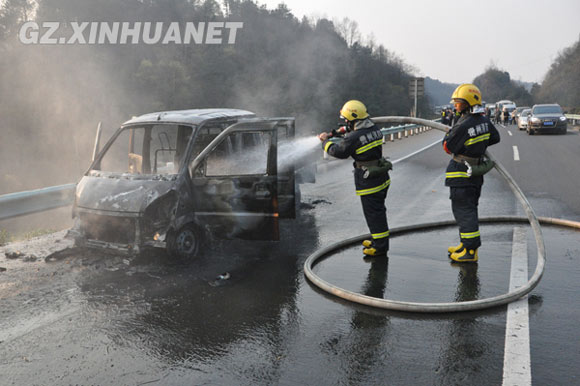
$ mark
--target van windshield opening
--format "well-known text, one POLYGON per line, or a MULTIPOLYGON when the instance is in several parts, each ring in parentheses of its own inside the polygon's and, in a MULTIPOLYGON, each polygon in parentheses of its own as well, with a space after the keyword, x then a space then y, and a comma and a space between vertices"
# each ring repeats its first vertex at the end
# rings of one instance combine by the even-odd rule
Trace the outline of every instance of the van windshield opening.
POLYGON ((187 146, 193 132, 193 127, 181 125, 161 124, 155 125, 130 126, 123 129, 119 134, 103 156, 100 163, 93 169, 107 172, 140 175, 145 174, 165 175, 176 174, 184 161, 184 157, 187 146))

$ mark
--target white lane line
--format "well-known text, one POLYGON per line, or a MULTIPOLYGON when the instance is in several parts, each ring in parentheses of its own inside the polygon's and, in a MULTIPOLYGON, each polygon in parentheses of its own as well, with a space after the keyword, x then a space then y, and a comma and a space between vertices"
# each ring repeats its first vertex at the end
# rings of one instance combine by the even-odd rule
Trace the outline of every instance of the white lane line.
POLYGON ((513 147, 513 151, 514 155, 513 154, 514 160, 514 161, 518 161, 520 160, 519 151, 517 146, 511 146, 513 147))
MULTIPOLYGON (((439 144, 443 143, 441 139, 438 140, 413 152, 391 162, 393 165, 403 161, 430 148, 438 144, 439 144)), ((345 161, 343 160, 337 159, 333 159, 329 162, 336 161, 345 161)), ((323 151, 323 155, 326 156, 329 154, 323 151)))
MULTIPOLYGON (((529 330, 528 297, 527 295, 508 305, 506 326, 504 356, 503 377, 503 386, 527 386, 531 384, 530 343, 529 330)), ((510 292, 526 284, 528 280, 527 230, 523 227, 515 227, 513 233, 511 272, 509 290, 510 292)))
POLYGON ((507 129, 509 136, 513 136, 512 132, 509 130, 508 131, 507 129))
POLYGON ((442 143, 442 140, 438 140, 418 150, 403 157, 393 161, 391 161, 393 165, 407 159, 417 154, 434 146, 434 145, 442 143))

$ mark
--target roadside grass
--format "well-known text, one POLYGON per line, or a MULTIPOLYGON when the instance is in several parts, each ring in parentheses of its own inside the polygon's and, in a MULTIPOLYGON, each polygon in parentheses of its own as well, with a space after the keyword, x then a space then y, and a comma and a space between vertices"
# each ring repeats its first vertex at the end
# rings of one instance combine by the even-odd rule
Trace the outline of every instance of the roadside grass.
POLYGON ((12 237, 11 236, 6 230, 0 229, 0 246, 2 246, 12 241, 12 237))
POLYGON ((57 230, 53 229, 38 229, 30 231, 20 234, 11 234, 7 231, 3 229, 0 229, 0 246, 2 246, 12 242, 29 240, 33 238, 38 237, 57 232, 57 230))

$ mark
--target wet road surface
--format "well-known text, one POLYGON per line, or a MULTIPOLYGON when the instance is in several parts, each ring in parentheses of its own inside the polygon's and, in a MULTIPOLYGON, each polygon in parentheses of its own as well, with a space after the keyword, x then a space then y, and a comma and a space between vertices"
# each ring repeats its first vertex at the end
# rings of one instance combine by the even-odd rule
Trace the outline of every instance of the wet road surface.
MULTIPOLYGON (((321 292, 306 280, 301 269, 306 258, 317 249, 347 237, 367 233, 358 198, 354 194, 350 161, 328 160, 320 162, 317 184, 303 185, 301 213, 296 220, 282 222, 281 242, 226 242, 213 244, 197 262, 177 262, 158 252, 131 259, 72 249, 50 255, 68 245, 61 234, 2 248, 0 252, 19 249, 26 255, 11 260, 0 254, 0 301, 0 385, 276 385, 460 385, 502 385, 507 306, 479 312, 439 315, 408 314, 378 310, 351 304, 321 292), (230 273, 226 281, 215 278, 224 272, 230 273)), ((337 285, 372 296, 401 300, 433 302, 470 300, 508 292, 514 226, 526 229, 530 274, 534 270, 537 252, 529 227, 523 224, 482 225, 482 245, 479 265, 459 266, 449 263, 445 248, 458 241, 455 227, 393 237, 388 262, 365 262, 358 247, 343 250, 315 266, 317 274, 337 285)), ((528 298, 532 384, 580 384, 577 320, 580 316, 577 283, 580 272, 580 233, 558 227, 542 227, 549 255, 544 279, 528 298)), ((447 189, 442 185, 447 156, 436 146, 395 165, 387 203, 390 227, 452 219, 447 189)), ((561 141, 559 136, 524 137, 522 132, 509 135, 502 129, 502 142, 491 149, 527 193, 538 215, 579 220, 575 198, 556 196, 540 182, 526 180, 532 174, 522 162, 528 152, 520 150, 522 161, 512 161, 512 146, 535 146, 528 140, 561 141)), ((480 216, 523 215, 514 196, 496 172, 487 175, 480 205, 480 216)), ((385 145, 384 151, 393 161, 441 138, 441 133, 434 131, 385 145)), ((567 142, 578 144, 577 132, 569 132, 567 142)))

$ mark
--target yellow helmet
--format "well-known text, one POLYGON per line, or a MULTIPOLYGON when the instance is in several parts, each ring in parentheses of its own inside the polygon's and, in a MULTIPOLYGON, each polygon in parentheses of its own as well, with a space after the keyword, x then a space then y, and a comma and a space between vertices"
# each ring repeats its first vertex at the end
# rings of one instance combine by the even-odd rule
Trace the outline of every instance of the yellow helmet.
POLYGON ((482 96, 480 91, 478 87, 473 84, 462 84, 456 88, 452 95, 450 104, 454 102, 454 100, 459 99, 463 100, 471 107, 482 104, 482 96))
POLYGON ((369 115, 365 106, 363 103, 357 100, 350 100, 346 102, 340 111, 340 115, 347 120, 351 121, 363 119, 368 117, 369 115))

